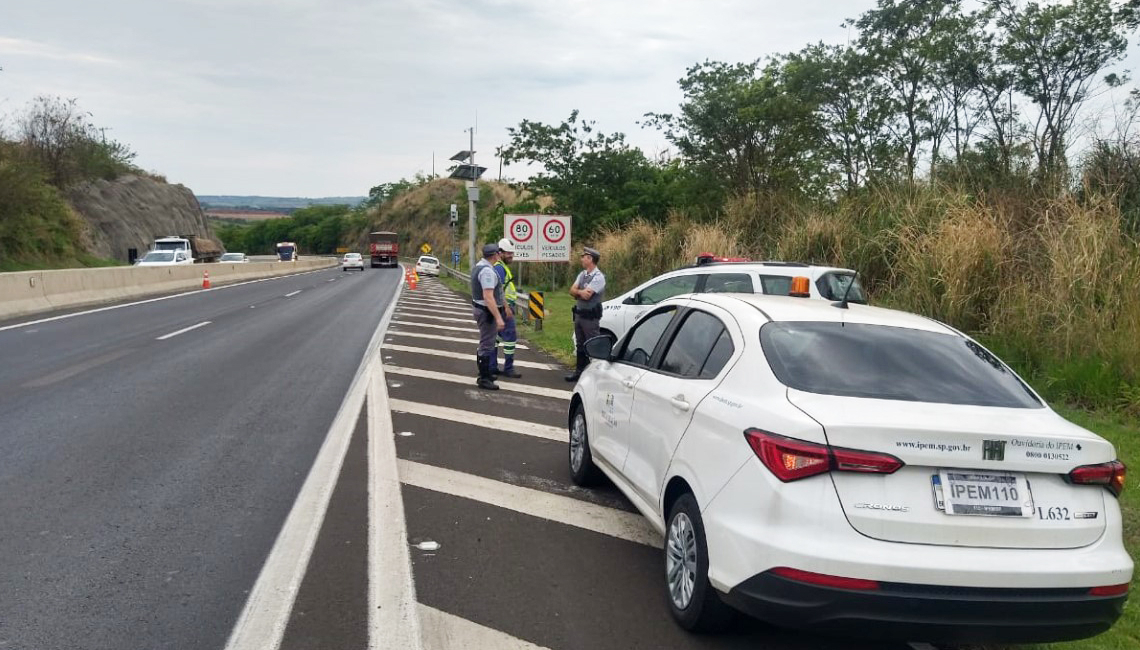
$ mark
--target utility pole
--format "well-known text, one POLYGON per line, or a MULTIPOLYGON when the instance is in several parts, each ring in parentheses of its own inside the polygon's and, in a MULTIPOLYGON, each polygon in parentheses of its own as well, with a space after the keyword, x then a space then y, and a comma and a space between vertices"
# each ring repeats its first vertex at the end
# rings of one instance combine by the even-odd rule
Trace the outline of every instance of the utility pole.
POLYGON ((470 135, 469 145, 471 149, 459 152, 449 159, 460 163, 449 177, 465 181, 469 206, 468 241, 469 267, 472 271, 477 260, 476 253, 476 204, 479 199, 479 192, 478 179, 486 169, 479 167, 475 164, 474 139, 475 126, 467 129, 470 135))
MULTIPOLYGON (((469 202, 469 221, 468 225, 469 235, 468 239, 469 265, 472 274, 477 260, 476 255, 476 203, 478 199, 478 176, 476 175, 474 179, 467 182, 467 190, 469 202)), ((469 162, 473 169, 477 169, 475 166, 475 152, 473 142, 474 126, 468 129, 470 137, 469 144, 470 157, 469 162)))

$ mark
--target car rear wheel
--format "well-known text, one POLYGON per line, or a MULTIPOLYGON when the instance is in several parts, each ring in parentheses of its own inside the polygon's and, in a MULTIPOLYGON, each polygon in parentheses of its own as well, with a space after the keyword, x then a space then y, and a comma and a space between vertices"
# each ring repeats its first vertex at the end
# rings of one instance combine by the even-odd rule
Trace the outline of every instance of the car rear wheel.
POLYGON ((671 613, 677 622, 686 630, 697 632, 714 632, 724 630, 734 617, 734 610, 724 604, 708 580, 708 550, 702 521, 696 501, 692 494, 683 494, 671 507, 668 517, 665 544, 665 563, 666 585, 671 613))
POLYGON ((582 406, 577 405, 572 415, 569 436, 569 465, 573 482, 577 485, 585 487, 595 484, 600 477, 600 472, 592 460, 592 454, 590 448, 586 420, 582 406))

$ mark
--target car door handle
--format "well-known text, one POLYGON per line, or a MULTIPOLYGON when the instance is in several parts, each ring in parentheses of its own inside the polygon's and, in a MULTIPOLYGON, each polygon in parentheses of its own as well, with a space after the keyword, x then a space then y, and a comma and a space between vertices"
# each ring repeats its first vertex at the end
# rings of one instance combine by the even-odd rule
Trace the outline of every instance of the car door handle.
POLYGON ((683 411, 689 411, 690 405, 685 399, 683 395, 678 395, 670 399, 670 403, 676 408, 683 411))
POLYGON ((622 381, 623 386, 627 388, 633 388, 636 382, 632 379, 628 378, 624 378, 622 381))

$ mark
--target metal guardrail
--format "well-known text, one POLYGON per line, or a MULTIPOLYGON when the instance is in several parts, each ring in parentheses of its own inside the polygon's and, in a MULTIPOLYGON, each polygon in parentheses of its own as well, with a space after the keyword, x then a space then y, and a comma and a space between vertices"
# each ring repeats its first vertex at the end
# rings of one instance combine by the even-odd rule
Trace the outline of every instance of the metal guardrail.
POLYGON ((470 275, 459 271, 442 264, 440 264, 440 268, 447 272, 448 274, 465 281, 470 282, 470 275))

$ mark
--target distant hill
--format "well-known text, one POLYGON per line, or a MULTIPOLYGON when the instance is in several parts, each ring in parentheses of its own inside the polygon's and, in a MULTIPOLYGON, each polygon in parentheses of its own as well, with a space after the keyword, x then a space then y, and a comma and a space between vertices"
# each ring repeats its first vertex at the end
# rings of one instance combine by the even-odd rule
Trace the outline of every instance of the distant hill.
POLYGON ((204 209, 217 208, 226 208, 230 209, 239 208, 273 212, 282 212, 286 213, 312 205, 327 205, 346 204, 350 206, 355 206, 366 200, 366 196, 322 197, 318 198, 296 197, 237 196, 229 195, 197 195, 197 199, 204 209))

